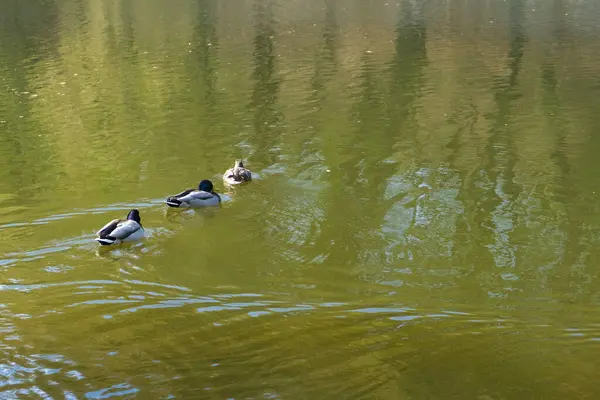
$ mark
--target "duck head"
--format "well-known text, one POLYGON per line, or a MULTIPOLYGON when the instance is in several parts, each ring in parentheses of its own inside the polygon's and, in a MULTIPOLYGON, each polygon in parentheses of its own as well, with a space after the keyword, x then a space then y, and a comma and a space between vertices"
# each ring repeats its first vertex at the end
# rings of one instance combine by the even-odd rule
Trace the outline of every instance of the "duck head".
POLYGON ((136 221, 136 222, 141 224, 141 220, 139 212, 137 209, 133 209, 128 213, 127 218, 127 220, 131 220, 136 221))
POLYGON ((211 181, 209 180, 202 180, 198 186, 199 190, 211 193, 213 192, 213 185, 211 181))
POLYGON ((232 170, 232 176, 234 179, 239 181, 240 179, 240 169, 245 167, 244 166, 243 163, 241 159, 236 159, 234 163, 234 166, 232 170))

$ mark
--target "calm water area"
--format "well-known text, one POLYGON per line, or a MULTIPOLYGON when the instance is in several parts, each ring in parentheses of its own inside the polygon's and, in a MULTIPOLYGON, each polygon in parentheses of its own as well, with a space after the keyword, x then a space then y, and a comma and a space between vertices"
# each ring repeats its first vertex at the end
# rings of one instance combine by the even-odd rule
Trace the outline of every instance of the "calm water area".
POLYGON ((1 0, 0 13, 0 399, 337 399, 426 400, 599 399, 600 337, 600 2, 591 0, 1 0), (149 237, 137 244, 100 249, 94 233, 109 220, 125 216, 131 208, 138 208, 149 237), (197 184, 209 178, 223 197, 222 207, 183 211, 166 207, 165 198, 197 184), (233 188, 223 185, 221 174, 241 157, 256 176, 250 184, 233 188))

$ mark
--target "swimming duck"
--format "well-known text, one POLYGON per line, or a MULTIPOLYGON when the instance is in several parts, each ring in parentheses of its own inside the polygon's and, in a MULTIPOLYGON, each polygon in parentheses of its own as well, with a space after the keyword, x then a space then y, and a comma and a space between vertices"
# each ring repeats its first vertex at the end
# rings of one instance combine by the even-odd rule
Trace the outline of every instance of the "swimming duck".
POLYGON ((166 201, 167 205, 171 207, 176 207, 185 208, 192 207, 215 206, 220 204, 221 200, 220 196, 213 190, 213 183, 209 180, 202 180, 197 189, 188 189, 176 195, 168 197, 166 201))
POLYGON ((232 185, 237 185, 248 182, 252 180, 252 176, 251 171, 245 168, 243 164, 242 160, 236 159, 233 168, 228 169, 223 175, 223 179, 227 184, 232 185))
POLYGON ((141 220, 139 212, 137 209, 132 209, 128 214, 126 219, 115 219, 111 221, 98 231, 96 240, 102 245, 109 245, 138 240, 142 239, 145 235, 144 229, 141 224, 141 220))

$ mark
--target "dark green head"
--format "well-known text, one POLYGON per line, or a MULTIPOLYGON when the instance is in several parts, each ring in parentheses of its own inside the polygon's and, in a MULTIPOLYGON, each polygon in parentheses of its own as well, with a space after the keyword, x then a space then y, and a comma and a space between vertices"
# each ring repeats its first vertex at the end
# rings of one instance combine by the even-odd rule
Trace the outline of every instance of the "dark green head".
POLYGON ((213 185, 211 181, 209 180, 202 180, 199 185, 199 190, 211 193, 213 192, 213 185))
POLYGON ((133 209, 128 213, 127 218, 127 220, 131 220, 136 221, 136 222, 141 224, 141 218, 138 210, 137 209, 133 209))

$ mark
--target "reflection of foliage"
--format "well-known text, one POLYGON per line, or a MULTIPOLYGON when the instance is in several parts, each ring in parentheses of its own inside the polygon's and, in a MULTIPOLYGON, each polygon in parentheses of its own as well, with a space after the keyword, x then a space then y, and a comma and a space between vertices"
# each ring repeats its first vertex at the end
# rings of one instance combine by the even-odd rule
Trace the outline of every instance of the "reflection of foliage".
MULTIPOLYGON (((403 302, 422 309, 486 304, 515 310, 510 314, 525 321, 512 332, 530 330, 531 318, 552 319, 538 314, 540 302, 572 300, 576 304, 597 302, 596 263, 599 226, 597 156, 600 145, 598 134, 596 51, 572 16, 590 6, 557 0, 530 12, 525 0, 452 2, 452 7, 423 8, 422 1, 379 2, 326 0, 315 8, 302 1, 244 0, 229 3, 210 0, 165 2, 76 0, 72 1, 7 0, 0 16, 0 159, 0 201, 3 223, 56 209, 93 206, 164 195, 223 171, 239 146, 264 178, 230 195, 236 200, 216 212, 217 223, 169 242, 152 266, 168 264, 186 242, 200 261, 185 269, 168 268, 168 279, 209 276, 198 285, 203 290, 239 276, 251 276, 258 288, 305 298, 339 296, 340 302, 361 302, 365 291, 371 303, 403 302), (247 251, 213 252, 224 243, 247 251), (230 235, 237 222, 242 235, 230 235)), ((201 334, 209 353, 191 352, 188 339, 198 334, 198 325, 176 317, 160 352, 141 340, 140 349, 190 361, 190 397, 197 393, 198 375, 212 374, 214 360, 246 355, 271 345, 286 377, 321 378, 341 393, 351 385, 352 392, 392 397, 399 378, 439 395, 469 372, 480 379, 466 390, 472 397, 503 396, 515 375, 478 375, 477 368, 523 366, 517 385, 527 387, 555 359, 553 351, 538 352, 532 364, 519 364, 532 354, 518 335, 488 334, 498 327, 494 320, 476 340, 464 340, 460 318, 438 325, 449 342, 432 352, 441 339, 431 317, 390 322, 389 315, 345 314, 347 303, 338 308, 347 319, 332 318, 339 311, 312 310, 292 318, 267 317, 272 325, 265 330, 264 318, 248 319, 246 311, 232 307, 237 326, 226 334, 211 328, 201 334), (393 368, 406 357, 409 368, 398 377, 393 368), (328 348, 300 359, 299 348, 328 348), (241 331, 246 336, 233 347, 230 342, 241 331), (400 346, 399 335, 418 339, 400 346), (310 364, 325 366, 324 371, 306 367, 310 364)), ((39 248, 39 234, 55 240, 54 226, 80 236, 83 223, 46 225, 29 238, 30 226, 0 232, 7 244, 15 231, 24 241, 9 246, 39 248)), ((272 375, 272 365, 257 355, 244 364, 247 377, 272 375)), ((241 364, 223 363, 215 377, 228 389, 241 364)), ((151 323, 126 330, 129 340, 145 336, 157 326, 151 323)), ((47 338, 46 325, 33 318, 28 322, 39 340, 47 338)), ((32 263, 62 262, 66 250, 32 263)), ((45 281, 38 267, 26 269, 31 281, 45 281)), ((71 307, 73 320, 82 321, 83 308, 71 307)), ((37 295, 14 303, 25 309, 37 295)), ((306 388, 318 397, 323 386, 306 388)), ((11 267, 11 279, 22 273, 11 267)))
MULTIPOLYGON (((528 39, 536 35, 524 0, 512 0, 493 11, 472 0, 447 10, 424 10, 418 2, 400 1, 398 11, 375 7, 371 12, 390 19, 385 29, 342 1, 326 0, 313 29, 290 21, 277 1, 241 1, 239 14, 215 0, 175 3, 170 7, 138 1, 80 2, 7 2, 0 26, 0 67, 6 88, 0 89, 0 108, 9 116, 0 127, 3 155, 0 159, 2 183, 12 193, 37 187, 58 188, 78 197, 92 192, 96 202, 109 197, 115 181, 136 186, 142 174, 160 180, 155 193, 171 192, 180 181, 196 181, 199 171, 213 173, 222 168, 204 153, 229 160, 236 144, 244 144, 258 164, 279 167, 285 159, 298 179, 326 181, 314 197, 314 210, 302 216, 306 226, 297 245, 310 259, 354 265, 369 262, 376 270, 382 262, 421 263, 474 270, 492 287, 526 274, 534 275, 541 264, 565 270, 577 263, 577 275, 590 277, 586 266, 594 260, 593 237, 598 217, 590 191, 600 186, 593 167, 599 140, 589 133, 598 118, 590 100, 595 82, 586 70, 596 55, 585 43, 575 47, 571 5, 558 1, 534 14, 550 16, 558 26, 550 28, 554 43, 528 39), (166 169, 193 158, 195 164, 174 182, 163 174, 166 169), (490 23, 490 14, 508 16, 490 23)), ((281 215, 300 213, 300 205, 282 203, 281 215)), ((540 278, 540 286, 553 283, 540 278)))
MULTIPOLYGON (((324 231, 322 240, 325 244, 335 232, 343 232, 345 246, 333 245, 330 256, 332 262, 354 265, 365 263, 371 265, 385 263, 389 256, 380 250, 385 247, 380 230, 388 211, 397 199, 385 199, 387 180, 395 174, 396 164, 393 160, 395 148, 403 134, 402 125, 411 123, 412 114, 406 111, 412 108, 420 87, 421 69, 425 63, 425 30, 421 20, 414 21, 407 16, 411 9, 403 8, 403 14, 398 23, 394 57, 389 74, 390 82, 382 79, 381 66, 374 60, 370 51, 364 53, 360 59, 360 75, 354 85, 357 93, 356 102, 351 110, 352 120, 356 121, 354 131, 340 138, 345 144, 338 146, 336 155, 327 154, 331 158, 324 161, 333 166, 340 159, 331 175, 329 213, 326 217, 329 227, 324 231)), ((325 43, 329 43, 329 35, 324 35, 325 43)))

